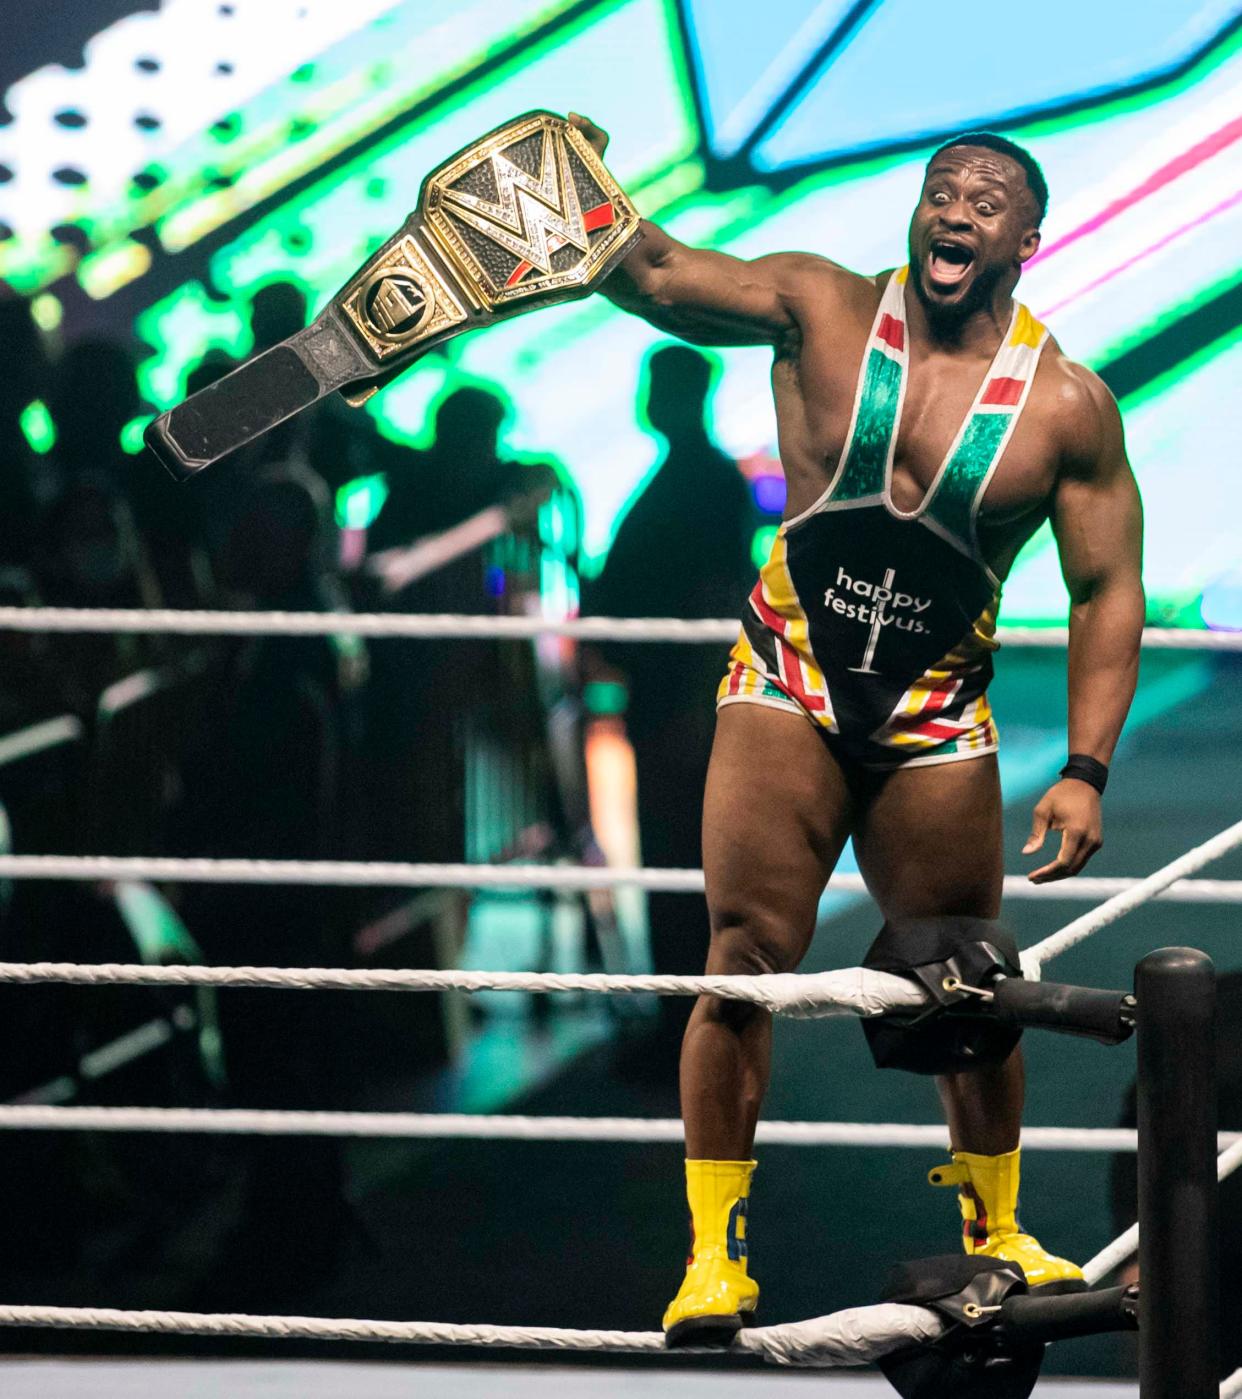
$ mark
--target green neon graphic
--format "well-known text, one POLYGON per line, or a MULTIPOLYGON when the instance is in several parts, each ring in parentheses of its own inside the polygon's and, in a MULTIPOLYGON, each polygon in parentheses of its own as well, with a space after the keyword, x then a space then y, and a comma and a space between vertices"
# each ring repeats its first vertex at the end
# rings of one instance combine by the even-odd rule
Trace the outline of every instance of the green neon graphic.
MULTIPOLYGON (((805 177, 779 192, 760 184, 710 192, 674 0, 599 0, 538 45, 530 42, 481 80, 476 68, 523 40, 537 24, 570 8, 571 0, 523 1, 467 53, 411 73, 393 60, 394 44, 421 24, 412 5, 398 25, 365 25, 354 33, 367 62, 305 65, 237 109, 241 133, 225 143, 205 131, 187 141, 167 170, 147 172, 156 182, 75 220, 93 235, 85 275, 98 293, 110 288, 116 242, 157 219, 191 241, 255 203, 229 204, 247 177, 263 181, 263 199, 279 206, 216 251, 204 282, 188 281, 140 313, 136 329, 155 351, 140 368, 141 390, 158 409, 180 401, 189 369, 209 350, 238 359, 250 351, 249 300, 260 286, 277 279, 296 279, 319 306, 404 218, 425 164, 426 137, 439 130, 476 135, 491 122, 473 117, 512 94, 511 114, 536 102, 521 82, 532 67, 551 59, 554 76, 584 51, 593 57, 584 94, 571 99, 557 87, 544 102, 581 102, 616 135, 611 153, 643 212, 696 246, 730 246, 750 256, 814 236, 820 212, 798 207, 827 190, 843 190, 916 161, 918 153, 874 154, 805 177), (280 190, 376 129, 381 105, 389 121, 438 92, 440 97, 377 144, 282 203, 280 190), (638 135, 614 113, 632 102, 633 47, 653 102, 669 103, 661 137, 638 135), (603 33, 611 34, 612 62, 599 61, 603 33), (477 76, 447 99, 443 90, 472 72, 477 76)), ((599 565, 627 496, 637 495, 657 461, 630 404, 639 363, 658 337, 597 298, 464 339, 429 357, 366 405, 383 436, 409 445, 428 446, 431 415, 440 396, 465 383, 504 384, 517 409, 512 429, 517 448, 538 459, 560 458, 575 475, 585 502, 586 571, 599 565), (594 417, 591 430, 563 426, 576 413, 594 417)), ((1161 119, 1154 109, 1213 77, 1242 54, 1242 31, 1221 42, 1185 73, 1144 90, 1027 123, 1018 139, 1067 132, 1141 112, 1140 124, 1161 119)), ((1084 356, 1095 365, 1138 347, 1239 282, 1233 273, 1164 308, 1146 280, 1142 301, 1095 332, 1117 340, 1084 356)), ((77 254, 43 237, 0 247, 0 264, 17 262, 28 271, 9 280, 25 292, 72 270, 77 254)), ((1223 336, 1125 400, 1126 413, 1149 404, 1238 343, 1242 329, 1223 336)), ((350 529, 375 516, 386 483, 365 475, 338 493, 338 519, 350 529)), ((1198 590, 1156 589, 1152 602, 1162 619, 1195 620, 1198 590)), ((50 451, 56 429, 42 404, 27 409, 22 425, 35 450, 50 451)), ((53 330, 63 315, 58 297, 45 293, 32 309, 39 324, 53 330)), ((1192 119, 1217 100, 1230 71, 1184 113, 1192 119)), ((1015 575, 1052 543, 1045 530, 1024 553, 1015 575)), ((543 585, 559 596, 577 584, 549 573, 543 585)), ((1048 625, 1061 625, 1060 597, 1047 596, 1048 625)), ((136 450, 140 419, 121 433, 127 451, 136 450)), ((763 527, 752 541, 762 563, 770 544, 763 527)), ((736 366, 759 351, 741 351, 729 357, 731 377, 736 366)), ((1217 258, 1199 276, 1215 277, 1225 264, 1217 258)), ((1185 296, 1184 278, 1161 295, 1185 296)))
POLYGON ((1242 341, 1242 326, 1238 326, 1208 344, 1186 359, 1171 367, 1136 392, 1125 397, 1120 402, 1123 412, 1130 412, 1156 398, 1196 372, 1210 361, 1227 352, 1242 341))
MULTIPOLYGON (((374 19, 337 44, 331 54, 302 65, 180 144, 162 164, 148 164, 122 192, 106 196, 74 216, 99 254, 106 256, 113 244, 141 228, 166 226, 193 232, 176 246, 183 248, 382 127, 438 88, 487 62, 571 6, 575 0, 523 0, 507 7, 507 23, 497 29, 489 25, 470 35, 470 47, 444 56, 441 62, 410 62, 410 50, 426 49, 423 39, 443 27, 443 17, 430 6, 409 4, 374 19)), ((68 270, 50 259, 41 245, 0 249, 0 274, 26 293, 37 290, 68 270)))
POLYGON ((50 333, 58 329, 63 321, 63 305, 57 297, 49 293, 35 296, 31 301, 30 310, 32 318, 43 331, 50 333))
POLYGON ((378 516, 389 494, 389 488, 385 476, 381 473, 351 480, 339 488, 335 501, 335 515, 338 526, 344 529, 363 530, 368 528, 378 516))
MULTIPOLYGON (((1196 292, 1191 298, 1165 309, 1159 316, 1105 348, 1091 355, 1089 363, 1097 369, 1144 343, 1242 283, 1242 272, 1219 280, 1196 292)), ((1167 383, 1170 375, 1180 377, 1191 371, 1189 366, 1202 363, 1206 352, 1209 358, 1225 349, 1236 337, 1234 332, 1229 332, 1211 345, 1173 366, 1141 389, 1125 397, 1123 402, 1127 408, 1131 408, 1162 391, 1159 386, 1167 383)))
POLYGON ((20 415, 19 424, 30 447, 35 453, 43 455, 52 450, 56 440, 56 428, 46 404, 41 400, 36 399, 27 405, 20 415))
POLYGON ((131 455, 136 455, 144 449, 143 434, 146 428, 153 419, 153 415, 142 415, 131 420, 123 426, 120 432, 120 444, 124 452, 131 455))
POLYGON ((200 282, 192 281, 150 307, 136 319, 135 328, 140 338, 155 348, 156 353, 140 364, 137 377, 144 398, 161 410, 172 407, 185 396, 187 373, 212 349, 237 359, 249 351, 252 337, 239 305, 232 302, 223 305, 211 299, 200 282))
POLYGON ((756 568, 762 568, 768 561, 774 543, 778 533, 778 526, 769 524, 760 527, 754 534, 751 545, 751 558, 756 568))

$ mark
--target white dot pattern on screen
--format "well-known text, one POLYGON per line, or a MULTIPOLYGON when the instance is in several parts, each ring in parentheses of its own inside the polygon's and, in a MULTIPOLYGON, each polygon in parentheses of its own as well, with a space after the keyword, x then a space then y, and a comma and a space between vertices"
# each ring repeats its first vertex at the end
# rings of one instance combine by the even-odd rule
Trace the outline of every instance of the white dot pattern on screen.
POLYGON ((180 148, 276 82, 397 3, 392 0, 235 0, 223 6, 214 0, 166 0, 159 12, 134 14, 104 29, 86 44, 80 70, 50 64, 17 81, 3 96, 14 121, 0 129, 0 164, 11 168, 14 177, 0 186, 0 220, 25 237, 75 219, 104 201, 124 196, 134 175, 152 163, 171 164, 180 148), (82 171, 86 185, 62 184, 52 176, 61 169, 82 171), (56 121, 57 112, 81 112, 87 124, 70 127, 56 121), (152 117, 159 125, 146 130, 135 118, 152 117))

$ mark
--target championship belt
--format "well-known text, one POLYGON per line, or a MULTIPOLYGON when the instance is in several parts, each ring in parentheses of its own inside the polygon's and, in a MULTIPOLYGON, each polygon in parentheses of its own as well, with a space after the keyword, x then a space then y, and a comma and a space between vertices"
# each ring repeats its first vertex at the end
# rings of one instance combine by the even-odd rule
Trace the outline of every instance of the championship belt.
POLYGON ((399 231, 352 277, 311 325, 156 418, 146 429, 144 440, 174 477, 186 479, 337 389, 355 408, 432 347, 473 328, 590 293, 634 246, 640 236, 638 213, 580 132, 551 112, 535 111, 504 124, 435 169, 422 183, 417 206, 399 231))

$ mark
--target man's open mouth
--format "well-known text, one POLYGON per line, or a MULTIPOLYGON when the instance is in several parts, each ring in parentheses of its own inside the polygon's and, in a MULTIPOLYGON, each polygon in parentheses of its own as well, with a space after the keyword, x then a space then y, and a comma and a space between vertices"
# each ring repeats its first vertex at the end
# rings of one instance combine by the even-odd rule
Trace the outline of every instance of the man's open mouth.
POLYGON ((963 244, 935 238, 931 244, 928 260, 928 271, 930 279, 939 287, 948 288, 962 281, 973 263, 974 257, 972 250, 963 244))

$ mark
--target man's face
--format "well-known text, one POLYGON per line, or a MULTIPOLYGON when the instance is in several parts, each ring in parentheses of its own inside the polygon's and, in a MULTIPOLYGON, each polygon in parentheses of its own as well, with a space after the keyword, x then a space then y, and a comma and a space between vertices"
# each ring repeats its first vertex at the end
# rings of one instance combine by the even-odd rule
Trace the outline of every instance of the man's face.
POLYGON ((909 261, 916 289, 932 310, 961 313, 983 304, 1006 274, 1018 271, 1039 247, 1035 202, 1021 167, 1008 156, 985 147, 963 145, 950 148, 936 157, 927 171, 920 200, 914 212, 909 231, 909 261))

